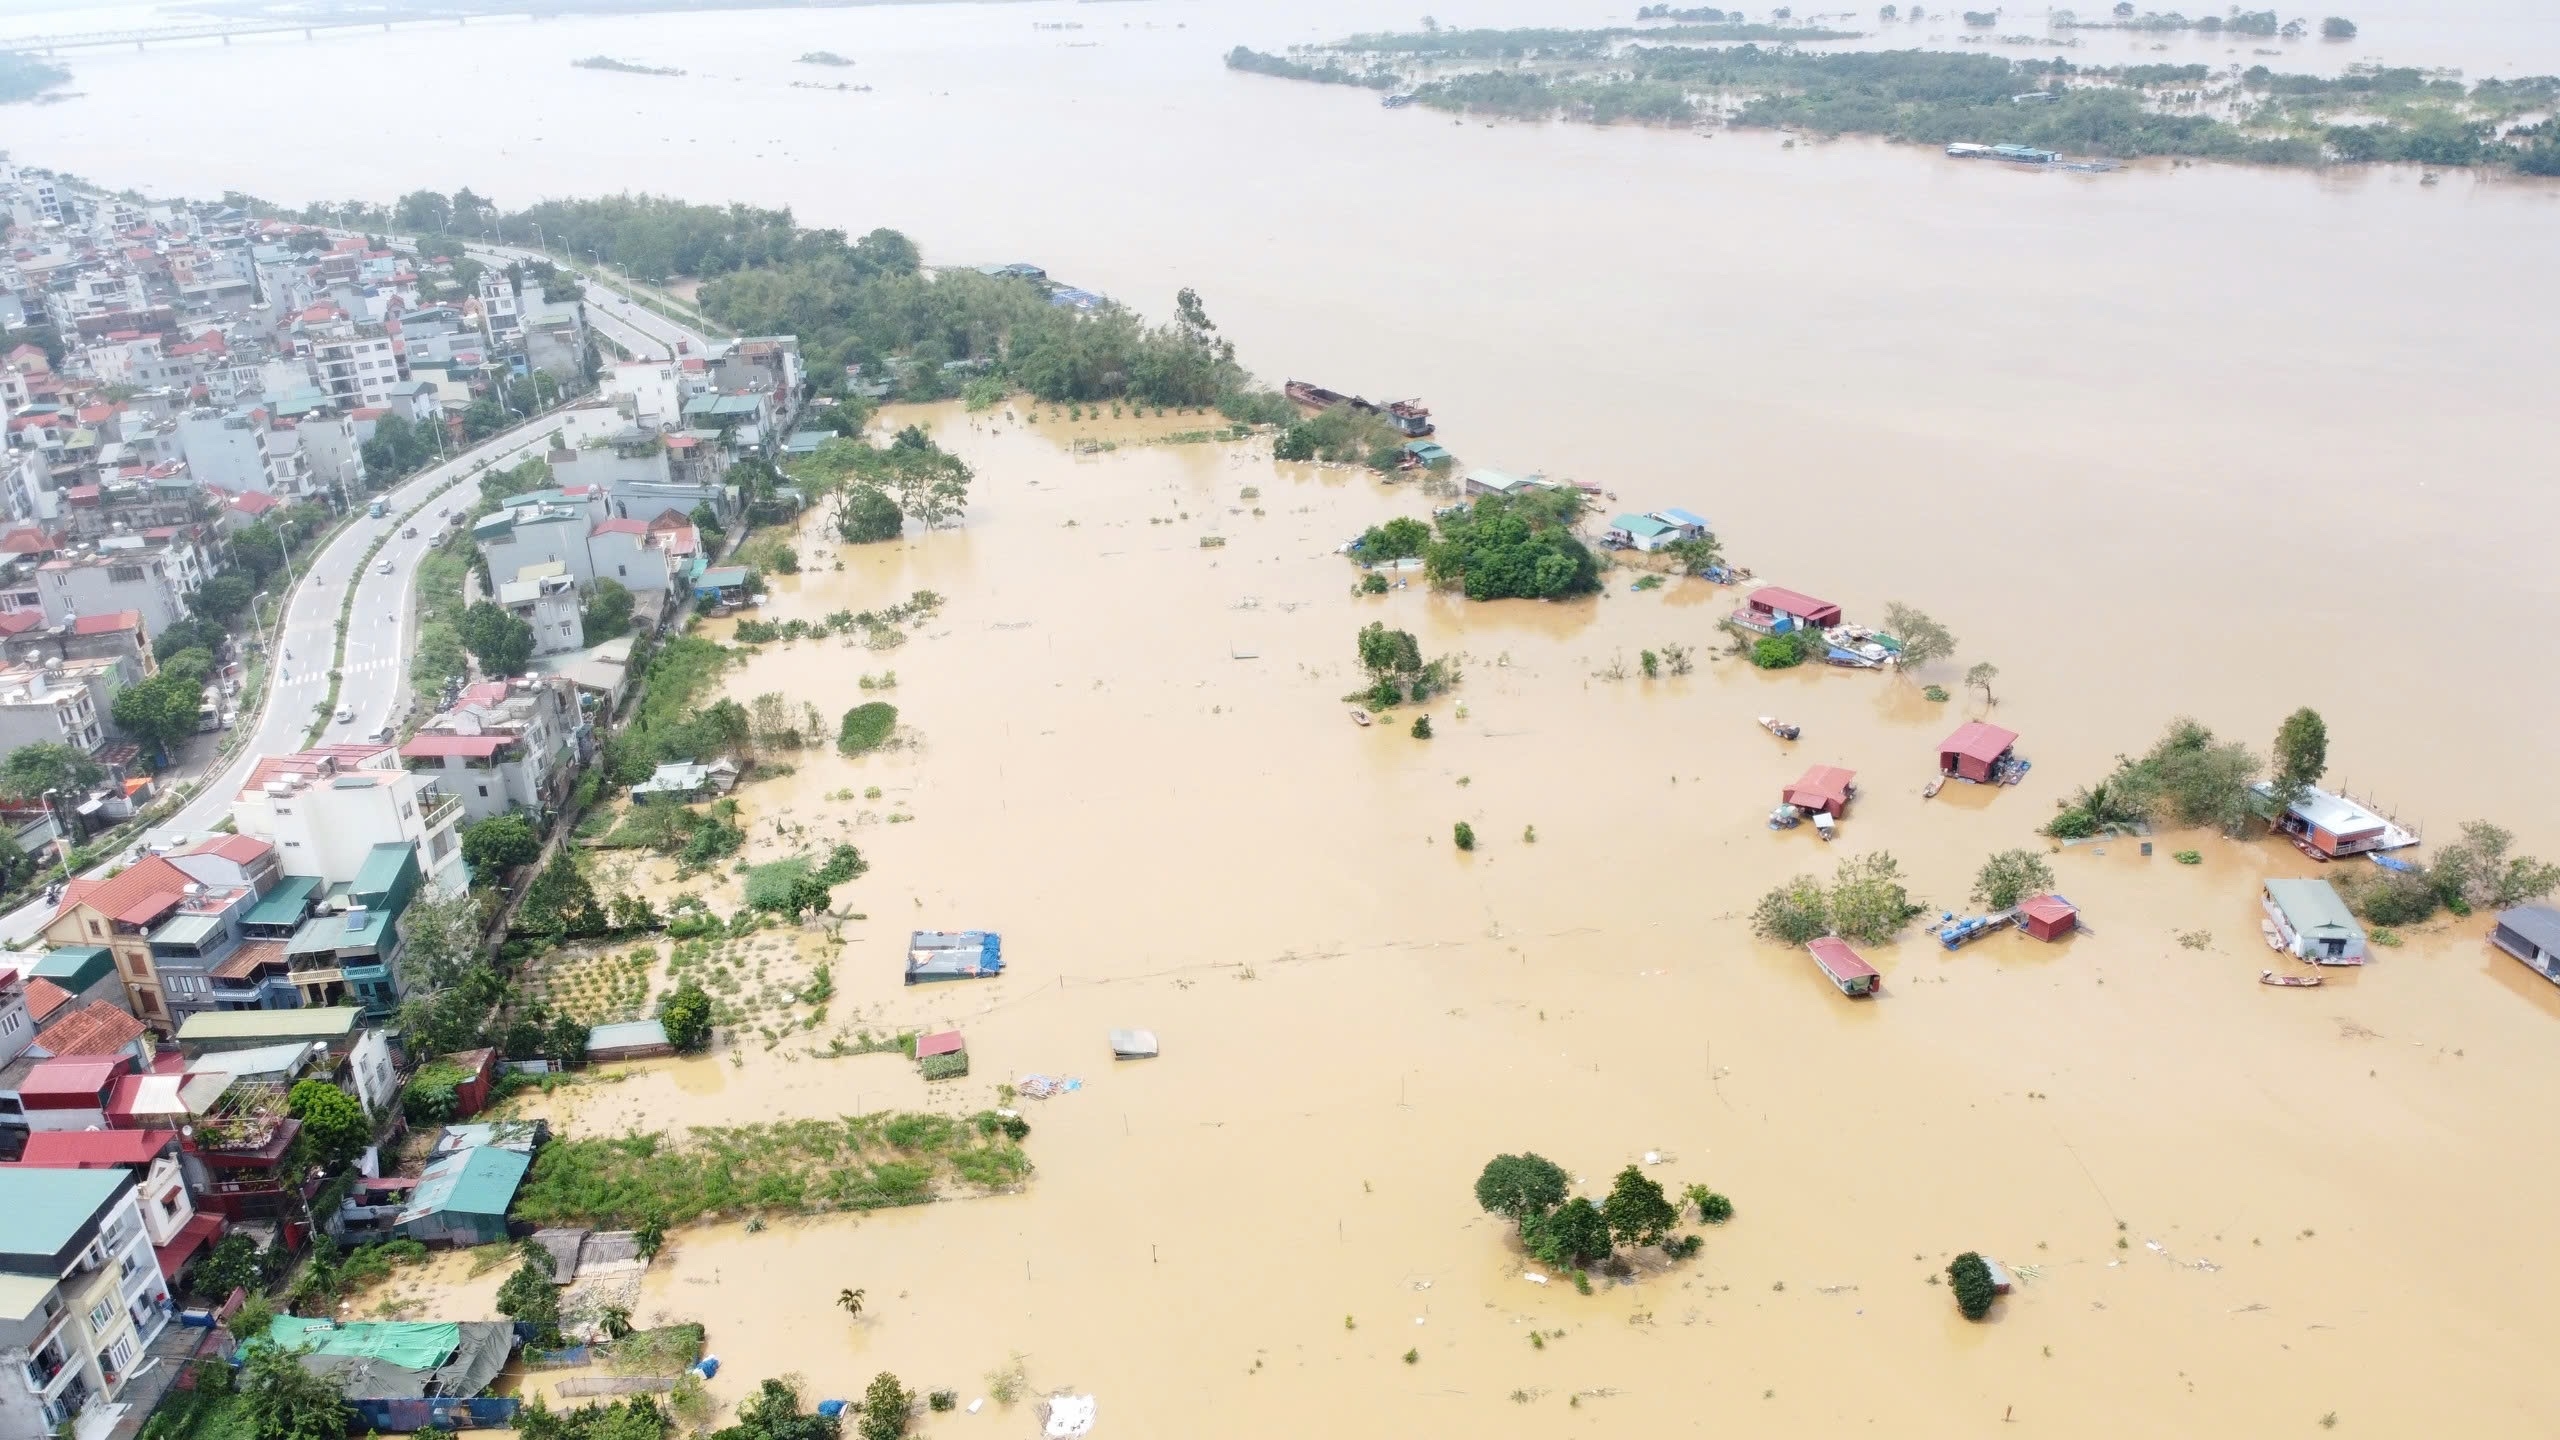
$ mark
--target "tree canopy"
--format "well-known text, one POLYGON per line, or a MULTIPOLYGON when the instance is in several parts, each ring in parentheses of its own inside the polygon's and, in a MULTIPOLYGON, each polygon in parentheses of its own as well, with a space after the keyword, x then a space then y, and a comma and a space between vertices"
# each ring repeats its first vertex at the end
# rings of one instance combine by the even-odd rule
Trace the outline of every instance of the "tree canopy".
POLYGON ((1958 642, 1947 628, 1924 612, 1900 602, 1889 602, 1883 611, 1884 630, 1902 644, 1901 659, 1905 666, 1918 666, 1953 656, 1958 642))
POLYGON ((1590 592, 1598 588, 1598 561, 1571 530, 1581 503, 1571 491, 1534 490, 1517 497, 1481 495, 1470 508, 1439 518, 1439 535, 1426 554, 1426 573, 1435 585, 1461 588, 1469 599, 1552 598, 1590 592))
POLYGON ((485 601, 472 604, 462 615, 458 628, 462 643, 479 662, 484 673, 493 677, 521 674, 532 655, 535 638, 530 624, 502 607, 485 601))
POLYGON ((2273 746, 2274 785, 2287 804, 2297 799, 2326 773, 2327 735, 2324 719, 2310 707, 2301 707, 2286 718, 2280 727, 2273 746))
POLYGON ((79 795, 105 778, 106 769, 77 748, 60 742, 35 742, 14 747, 0 763, 0 794, 19 800, 38 800, 48 791, 58 791, 66 795, 79 795))
POLYGON ((2055 882, 2052 871, 2042 856, 2026 849, 2012 849, 1989 856, 1979 872, 1970 898, 1994 912, 2008 910, 2027 896, 2049 891, 2055 882))
POLYGON ((324 1080, 306 1079, 295 1083, 288 1095, 288 1110, 303 1123, 302 1133, 323 1165, 333 1169, 350 1161, 372 1141, 372 1127, 361 1104, 347 1092, 324 1080))
POLYGON ((346 1402, 336 1382, 303 1366, 298 1355, 261 1337, 252 1337, 245 1345, 246 1356, 237 1385, 257 1440, 344 1440, 357 1418, 355 1410, 346 1402))
POLYGON ((465 861, 476 874, 484 874, 493 879, 511 869, 531 862, 539 855, 540 841, 531 824, 521 815, 505 814, 487 818, 465 827, 462 840, 465 861))
POLYGON ((688 978, 661 1000, 658 1016, 672 1046, 680 1052, 691 1053, 703 1049, 709 1042, 712 1032, 711 1004, 707 992, 688 978))
POLYGON ((203 681, 184 669, 167 669, 158 675, 117 692, 109 710, 117 727, 165 757, 169 750, 197 732, 201 715, 203 681))
POLYGON ((1475 1183, 1474 1195, 1482 1210, 1508 1216, 1518 1223, 1532 1216, 1545 1214, 1564 1202, 1570 1183, 1562 1167, 1533 1152, 1499 1155, 1486 1164, 1475 1183))

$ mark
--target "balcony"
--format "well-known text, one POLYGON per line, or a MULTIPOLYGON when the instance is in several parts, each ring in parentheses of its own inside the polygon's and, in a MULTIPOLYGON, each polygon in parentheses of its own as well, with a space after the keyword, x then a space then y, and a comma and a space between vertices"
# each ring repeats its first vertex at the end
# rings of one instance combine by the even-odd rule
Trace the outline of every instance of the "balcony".
POLYGON ((25 1380, 31 1393, 43 1398, 57 1388, 71 1368, 68 1356, 57 1343, 39 1347, 24 1363, 25 1380))
POLYGON ((421 797, 425 828, 430 831, 441 828, 460 814, 463 807, 463 800, 457 795, 447 795, 439 791, 429 791, 421 797))

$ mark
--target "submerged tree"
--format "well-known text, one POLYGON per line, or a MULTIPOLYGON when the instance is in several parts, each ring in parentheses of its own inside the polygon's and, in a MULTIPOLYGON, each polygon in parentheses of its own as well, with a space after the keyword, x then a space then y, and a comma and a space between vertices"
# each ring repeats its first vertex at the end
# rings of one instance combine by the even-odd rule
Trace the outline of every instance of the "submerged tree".
POLYGON ((1830 932, 1831 924, 1828 898, 1820 882, 1811 875, 1798 875, 1764 895, 1753 912, 1752 930, 1766 940, 1789 945, 1801 945, 1830 932))
POLYGON ((1957 647, 1956 639, 1944 625, 1916 608, 1897 602, 1889 602, 1884 609, 1884 629, 1902 644, 1901 659, 1905 667, 1924 665, 1953 655, 1957 647))
POLYGON ((1632 1164, 1621 1169, 1602 1208, 1611 1235, 1621 1244, 1640 1246, 1660 1243, 1678 1222, 1679 1210, 1667 1197, 1661 1185, 1644 1175, 1640 1168, 1632 1164))
POLYGON ((1475 1183, 1474 1194, 1479 1206, 1487 1212, 1505 1215, 1519 1225, 1532 1216, 1544 1215, 1564 1202, 1570 1181, 1560 1166, 1532 1152, 1499 1155, 1486 1164, 1475 1183))
POLYGON ((1978 662, 1968 669, 1964 681, 1966 687, 1980 690, 1987 705, 1996 705, 1997 701, 1992 691, 1992 682, 1997 679, 2000 673, 1996 665, 1986 661, 1978 662))
POLYGON ((2273 748, 2274 782, 2279 811, 2300 799, 2322 777, 2326 769, 2327 733, 2322 716, 2307 706, 2290 714, 2278 729, 2273 748))
POLYGON ((2026 849, 2013 849, 1994 854, 1986 860, 1978 873, 1971 899, 1993 911, 2005 911, 2015 906, 2026 896, 2050 890, 2055 881, 2051 869, 2042 856, 2026 849))
POLYGON ((1967 1251, 1957 1256, 1949 1265, 1947 1273, 1961 1313, 1969 1320, 1980 1320, 1987 1314, 1996 1296, 1996 1288, 1987 1263, 1977 1252, 1967 1251))

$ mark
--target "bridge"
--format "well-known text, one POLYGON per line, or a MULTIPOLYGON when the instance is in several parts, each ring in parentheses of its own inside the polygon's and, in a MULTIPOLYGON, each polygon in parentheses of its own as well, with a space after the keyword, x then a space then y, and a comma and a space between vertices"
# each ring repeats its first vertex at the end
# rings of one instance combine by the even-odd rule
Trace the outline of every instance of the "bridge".
POLYGON ((396 25, 467 24, 471 16, 450 15, 429 17, 293 20, 267 18, 171 25, 138 29, 0 39, 0 52, 28 55, 53 55, 67 50, 130 47, 143 51, 149 44, 217 39, 226 45, 235 37, 298 33, 309 39, 321 32, 378 28, 388 32, 396 25))

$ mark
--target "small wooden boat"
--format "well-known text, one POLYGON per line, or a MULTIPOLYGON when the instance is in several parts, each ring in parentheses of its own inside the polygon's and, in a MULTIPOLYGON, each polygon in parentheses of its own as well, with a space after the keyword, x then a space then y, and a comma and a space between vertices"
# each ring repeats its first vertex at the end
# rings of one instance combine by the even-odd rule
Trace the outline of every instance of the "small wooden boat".
POLYGON ((1373 718, 1369 712, 1362 708, 1354 707, 1349 712, 1349 716, 1355 724, 1364 727, 1371 726, 1373 718))
POLYGON ((1758 723, 1778 738, 1791 741, 1800 738, 1801 726, 1780 721, 1774 717, 1764 715, 1758 718, 1758 723))
POLYGON ((2260 984, 2272 986, 2294 988, 2311 988, 2321 986, 2325 977, 2309 976, 2279 975, 2272 970, 2261 970, 2260 984))
POLYGON ((1940 775, 1932 778, 1923 791, 1923 800, 1932 798, 1942 789, 1945 782, 1945 775, 1940 775))

